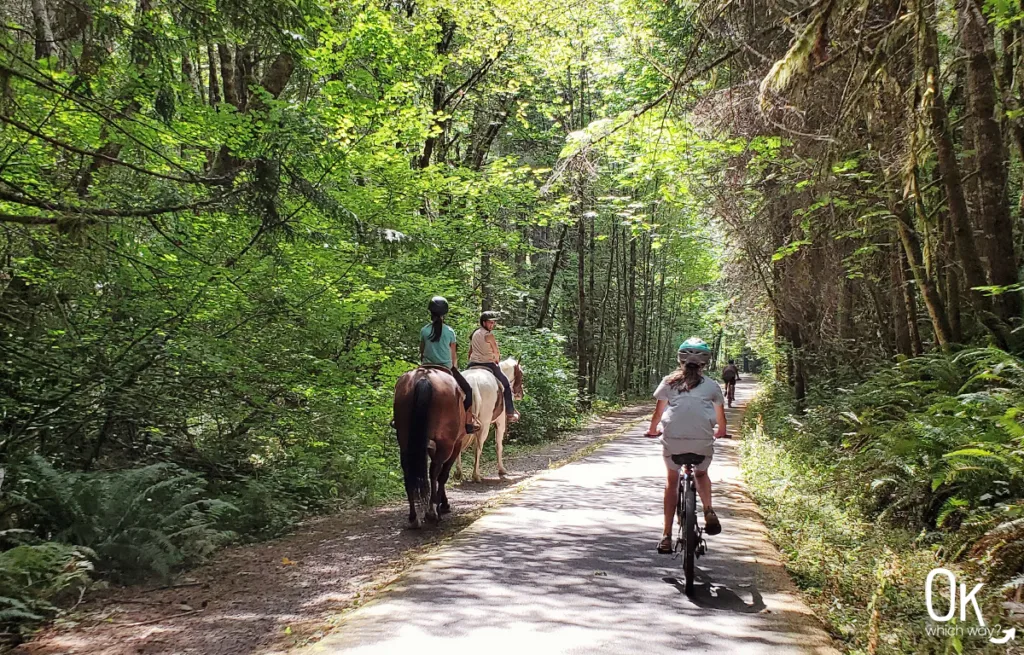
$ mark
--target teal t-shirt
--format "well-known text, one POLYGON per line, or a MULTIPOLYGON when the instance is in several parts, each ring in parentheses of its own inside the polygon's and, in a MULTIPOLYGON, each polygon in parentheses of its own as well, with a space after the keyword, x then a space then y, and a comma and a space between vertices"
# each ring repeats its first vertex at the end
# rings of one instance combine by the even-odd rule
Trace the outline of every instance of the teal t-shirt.
POLYGON ((423 363, 442 365, 448 367, 452 367, 451 350, 451 344, 456 343, 456 335, 453 329, 447 325, 443 323, 441 335, 438 341, 434 342, 430 340, 432 332, 432 325, 428 324, 422 328, 420 333, 421 339, 424 345, 423 352, 423 363))

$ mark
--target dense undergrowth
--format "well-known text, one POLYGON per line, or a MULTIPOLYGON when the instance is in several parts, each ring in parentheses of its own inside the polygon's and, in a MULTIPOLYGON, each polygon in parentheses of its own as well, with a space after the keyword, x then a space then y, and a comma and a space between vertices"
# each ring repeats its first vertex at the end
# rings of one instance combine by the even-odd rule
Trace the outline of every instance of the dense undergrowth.
MULTIPOLYGON (((227 458, 216 439, 196 439, 191 457, 139 467, 87 472, 58 467, 59 457, 46 458, 30 452, 6 465, 0 505, 0 626, 23 631, 52 614, 61 600, 77 598, 97 578, 126 581, 165 577, 186 566, 194 565, 226 543, 271 537, 289 529, 302 516, 358 503, 369 504, 398 497, 402 492, 397 447, 390 427, 390 389, 382 382, 380 388, 367 388, 355 397, 334 399, 363 420, 331 424, 337 413, 318 415, 321 405, 280 407, 278 424, 309 427, 323 422, 325 428, 315 431, 307 427, 249 439, 247 456, 227 458), (188 466, 195 460, 217 463, 215 469, 188 466)), ((551 332, 509 329, 502 344, 525 361, 527 395, 520 404, 523 420, 510 428, 509 443, 540 443, 583 419, 576 406, 574 381, 559 336, 551 332)), ((397 370, 412 367, 411 363, 394 362, 397 370)))
POLYGON ((902 361, 850 389, 835 388, 812 399, 806 410, 796 412, 787 386, 771 386, 749 408, 745 425, 744 474, 796 581, 806 591, 837 637, 854 653, 979 652, 986 642, 969 638, 929 636, 924 591, 926 576, 937 565, 958 571, 963 578, 985 583, 982 607, 988 624, 998 624, 1005 593, 1020 584, 1024 552, 1024 502, 1024 456, 1019 415, 1024 407, 1024 361, 997 349, 972 349, 953 355, 930 355, 902 361))

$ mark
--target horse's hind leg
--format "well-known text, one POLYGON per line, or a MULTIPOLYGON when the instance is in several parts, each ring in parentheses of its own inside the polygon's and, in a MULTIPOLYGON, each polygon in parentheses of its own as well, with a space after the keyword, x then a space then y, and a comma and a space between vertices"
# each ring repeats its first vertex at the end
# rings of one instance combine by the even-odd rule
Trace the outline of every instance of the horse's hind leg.
MULTIPOLYGON (((438 510, 439 515, 447 514, 451 512, 450 506, 446 494, 446 484, 448 480, 452 466, 454 462, 450 460, 445 463, 440 472, 438 480, 438 495, 439 499, 438 510)), ((461 458, 461 454, 455 457, 455 461, 461 458)))
POLYGON ((422 527, 422 519, 419 515, 417 509, 417 500, 420 500, 420 489, 407 477, 405 482, 405 486, 409 505, 409 521, 412 526, 417 529, 422 527))
POLYGON ((503 440, 507 425, 506 416, 502 415, 496 422, 495 427, 495 436, 498 472, 500 477, 504 477, 508 474, 503 465, 503 440))
POLYGON ((475 482, 481 482, 480 463, 483 447, 490 430, 490 423, 486 427, 482 427, 477 436, 475 442, 475 451, 473 475, 472 479, 475 482))
POLYGON ((426 512, 426 518, 435 522, 440 520, 437 508, 439 493, 439 481, 441 470, 446 461, 451 455, 450 450, 447 458, 440 452, 442 448, 436 448, 431 459, 429 470, 430 488, 430 494, 426 512))
POLYGON ((462 455, 466 448, 467 443, 462 443, 457 447, 458 453, 455 458, 454 464, 455 468, 455 477, 460 481, 464 480, 462 468, 462 455))

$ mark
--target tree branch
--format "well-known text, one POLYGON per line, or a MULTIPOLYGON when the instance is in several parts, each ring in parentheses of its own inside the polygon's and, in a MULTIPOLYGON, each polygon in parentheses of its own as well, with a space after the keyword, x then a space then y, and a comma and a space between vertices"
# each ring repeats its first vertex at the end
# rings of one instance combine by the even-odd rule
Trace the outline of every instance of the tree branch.
POLYGON ((122 160, 118 158, 109 156, 99 151, 86 150, 64 142, 35 130, 30 126, 0 113, 0 121, 8 124, 56 147, 85 156, 103 160, 135 171, 143 174, 167 180, 188 183, 214 183, 219 182, 221 178, 211 178, 195 176, 188 178, 155 172, 122 160))
MULTIPOLYGON (((190 210, 213 205, 225 199, 229 194, 193 203, 182 205, 163 206, 134 209, 95 208, 56 202, 47 202, 26 197, 22 195, 0 190, 0 200, 30 207, 69 214, 111 217, 144 217, 190 210)), ((42 222, 45 217, 23 216, 4 214, 6 222, 18 222, 30 224, 51 224, 42 222)), ((56 223, 59 219, 53 217, 52 223, 56 223)))

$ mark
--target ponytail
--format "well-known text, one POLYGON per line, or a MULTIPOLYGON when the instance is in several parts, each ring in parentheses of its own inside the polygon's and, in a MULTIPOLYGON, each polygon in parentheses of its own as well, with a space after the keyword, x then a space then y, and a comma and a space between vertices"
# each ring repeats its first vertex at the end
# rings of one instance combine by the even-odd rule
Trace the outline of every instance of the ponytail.
POLYGON ((443 315, 436 313, 432 313, 432 329, 430 337, 430 342, 439 342, 442 333, 443 315))
POLYGON ((700 370, 700 364, 688 363, 681 366, 666 378, 665 382, 670 386, 681 392, 688 392, 700 384, 703 380, 700 370))

